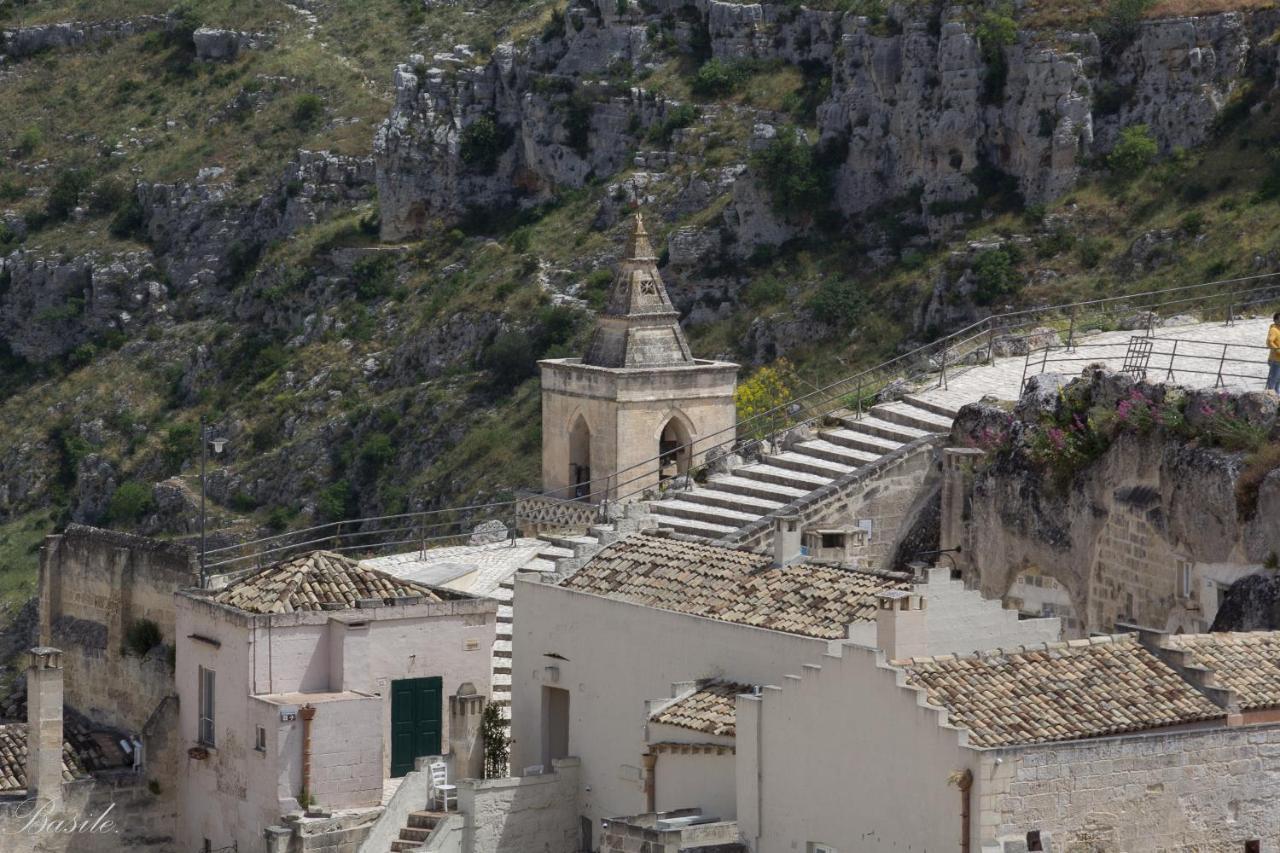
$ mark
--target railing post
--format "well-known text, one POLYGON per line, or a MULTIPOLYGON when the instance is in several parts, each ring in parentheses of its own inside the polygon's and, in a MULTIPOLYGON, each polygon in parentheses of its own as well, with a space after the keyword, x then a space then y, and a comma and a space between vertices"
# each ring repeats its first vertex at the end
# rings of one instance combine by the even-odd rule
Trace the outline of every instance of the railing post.
POLYGON ((859 420, 862 416, 863 402, 862 387, 863 389, 863 379, 860 375, 856 387, 856 415, 859 420))
POLYGON ((1234 307, 1233 300, 1228 299, 1227 306, 1226 316, 1224 325, 1229 326, 1234 326, 1234 307))
POLYGON ((1076 312, 1072 310, 1069 317, 1069 323, 1068 340, 1066 346, 1067 352, 1074 352, 1074 333, 1076 316, 1076 312))
POLYGON ((988 346, 987 344, 988 355, 987 359, 988 365, 993 365, 995 357, 994 352, 994 346, 995 328, 993 324, 988 330, 988 346))
POLYGON ((1175 338, 1173 341, 1173 346, 1170 355, 1170 360, 1166 376, 1166 382, 1170 382, 1173 380, 1174 366, 1176 358, 1176 353, 1179 340, 1175 338))
POLYGON ((1222 352, 1214 388, 1224 387, 1223 372, 1228 348, 1228 344, 1222 344, 1222 352))
POLYGON ((947 390, 947 367, 949 340, 944 338, 941 356, 941 379, 940 386, 943 390, 947 390))

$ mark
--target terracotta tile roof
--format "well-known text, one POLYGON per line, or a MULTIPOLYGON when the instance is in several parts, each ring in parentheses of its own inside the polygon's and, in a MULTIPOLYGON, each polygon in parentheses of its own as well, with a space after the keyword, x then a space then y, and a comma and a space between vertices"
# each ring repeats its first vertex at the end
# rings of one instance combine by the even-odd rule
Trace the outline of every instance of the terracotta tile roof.
POLYGON ((711 735, 734 737, 736 716, 735 698, 738 694, 751 692, 752 685, 719 681, 710 681, 702 685, 695 691, 664 706, 649 717, 651 722, 675 726, 711 735))
POLYGON ((439 592, 423 585, 399 579, 382 572, 362 567, 355 561, 333 552, 317 551, 278 563, 228 586, 213 596, 213 600, 252 613, 266 614, 354 608, 359 600, 377 599, 385 604, 402 597, 419 597, 428 603, 444 600, 439 592))
MULTIPOLYGON (((26 773, 27 745, 27 724, 23 723, 0 724, 0 794, 24 792, 27 788, 26 773)), ((63 781, 67 782, 82 778, 86 778, 89 774, 84 764, 69 741, 64 741, 63 752, 63 781)))
POLYGON ((991 747, 1059 741, 1121 733, 1224 717, 1225 711, 1212 703, 1158 658, 1140 645, 1132 634, 981 653, 976 655, 917 658, 894 663, 905 668, 908 683, 925 690, 930 704, 948 709, 950 724, 970 730, 969 745, 991 747))
POLYGON ((888 589, 907 589, 910 582, 880 575, 807 562, 773 569, 771 556, 641 533, 607 546, 576 573, 561 583, 562 587, 662 609, 768 629, 826 639, 844 639, 848 623, 875 620, 877 594, 888 589))
POLYGON ((1199 665, 1211 671, 1213 685, 1235 691, 1242 711, 1280 706, 1280 631, 1259 631, 1185 635, 1172 635, 1165 638, 1165 647, 1185 652, 1184 664, 1199 665))

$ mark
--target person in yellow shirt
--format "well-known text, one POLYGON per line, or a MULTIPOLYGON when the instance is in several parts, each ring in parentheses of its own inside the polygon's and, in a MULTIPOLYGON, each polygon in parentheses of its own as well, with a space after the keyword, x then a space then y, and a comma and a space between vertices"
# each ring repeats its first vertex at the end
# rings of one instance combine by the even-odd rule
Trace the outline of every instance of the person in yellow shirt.
POLYGON ((1280 313, 1276 313, 1273 317, 1273 322, 1268 331, 1267 342, 1269 349, 1269 368, 1266 389, 1280 394, 1280 313))

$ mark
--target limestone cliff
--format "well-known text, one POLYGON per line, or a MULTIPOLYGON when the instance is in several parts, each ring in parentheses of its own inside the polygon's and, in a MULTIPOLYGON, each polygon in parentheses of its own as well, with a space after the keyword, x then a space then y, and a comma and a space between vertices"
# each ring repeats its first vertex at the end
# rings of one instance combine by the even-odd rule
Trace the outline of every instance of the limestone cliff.
MULTIPOLYGON (((676 104, 646 88, 645 76, 674 55, 689 54, 800 66, 830 89, 816 110, 816 134, 843 153, 835 172, 835 207, 852 217, 904 196, 935 235, 956 221, 957 206, 989 189, 980 185, 993 174, 1009 174, 1027 203, 1042 203, 1071 188, 1087 158, 1109 151, 1122 127, 1147 123, 1163 152, 1202 143, 1225 104, 1250 73, 1272 74, 1275 49, 1268 40, 1280 19, 1275 11, 1149 21, 1140 26, 1132 43, 1106 61, 1094 34, 1023 31, 1001 51, 1003 70, 996 71, 979 42, 972 12, 956 6, 936 13, 895 5, 882 20, 784 5, 672 0, 620 5, 608 0, 583 0, 569 7, 564 26, 522 45, 502 44, 484 64, 461 52, 414 57, 395 72, 396 102, 375 143, 384 236, 393 240, 422 232, 430 222, 456 220, 474 206, 538 203, 560 188, 578 187, 632 165, 654 160, 634 153, 676 104), (462 149, 467 128, 483 118, 495 122, 502 151, 481 170, 466 161, 462 149)), ((746 246, 780 242, 797 232, 771 215, 750 181, 737 180, 719 227, 746 246)), ((718 183, 718 170, 685 155, 692 177, 680 179, 676 192, 718 183)), ((769 111, 742 108, 758 139, 768 138, 784 117, 769 111)))

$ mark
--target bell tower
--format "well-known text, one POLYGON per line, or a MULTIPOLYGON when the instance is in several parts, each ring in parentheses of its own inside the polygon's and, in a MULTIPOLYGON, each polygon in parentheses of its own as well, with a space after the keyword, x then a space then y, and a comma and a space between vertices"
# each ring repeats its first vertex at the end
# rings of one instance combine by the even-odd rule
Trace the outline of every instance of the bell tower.
POLYGON ((713 448, 734 442, 736 363, 694 359, 659 273, 655 256, 641 215, 637 212, 610 291, 583 358, 541 360, 543 444, 543 489, 548 495, 593 501, 633 499, 695 465, 713 448))

